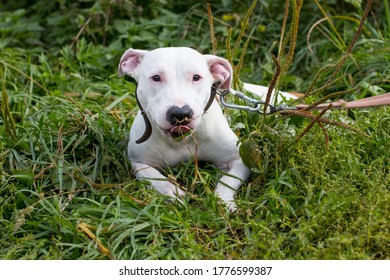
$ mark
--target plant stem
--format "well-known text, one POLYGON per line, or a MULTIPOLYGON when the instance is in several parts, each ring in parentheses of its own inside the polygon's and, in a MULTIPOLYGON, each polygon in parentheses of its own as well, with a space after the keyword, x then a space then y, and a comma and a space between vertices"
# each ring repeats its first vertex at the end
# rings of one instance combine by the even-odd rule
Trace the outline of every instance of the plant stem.
POLYGON ((384 5, 386 18, 387 24, 386 29, 387 27, 387 34, 390 39, 390 8, 389 4, 390 4, 388 0, 384 0, 384 5))

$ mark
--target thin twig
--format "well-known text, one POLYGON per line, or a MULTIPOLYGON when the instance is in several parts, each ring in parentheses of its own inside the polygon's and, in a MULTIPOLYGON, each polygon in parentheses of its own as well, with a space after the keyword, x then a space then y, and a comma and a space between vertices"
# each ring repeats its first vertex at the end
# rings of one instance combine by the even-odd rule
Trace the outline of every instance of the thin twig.
POLYGON ((85 28, 89 23, 91 21, 92 17, 89 17, 87 20, 82 26, 77 34, 74 38, 69 46, 70 49, 72 49, 74 45, 78 40, 85 28))
POLYGON ((275 64, 275 71, 271 80, 266 97, 264 105, 263 114, 264 118, 265 117, 267 113, 267 109, 271 98, 272 94, 280 75, 281 71, 281 67, 277 58, 272 54, 272 58, 275 64))
POLYGON ((233 55, 235 54, 238 48, 242 38, 248 25, 249 19, 257 3, 257 0, 254 0, 248 10, 246 14, 242 23, 242 26, 239 34, 233 49, 233 55))
POLYGON ((5 70, 3 73, 3 69, 0 68, 0 74, 2 81, 2 98, 0 110, 5 126, 5 127, 7 134, 11 135, 12 139, 15 141, 17 140, 17 134, 15 122, 12 116, 9 105, 9 99, 5 86, 6 77, 5 76, 5 70))
POLYGON ((327 88, 336 83, 345 78, 345 75, 344 75, 328 82, 324 85, 319 88, 316 89, 311 91, 312 92, 307 92, 303 97, 303 99, 306 99, 308 97, 323 91, 327 88))
POLYGON ((326 108, 319 113, 319 115, 312 119, 312 120, 308 126, 305 129, 297 138, 293 143, 293 144, 297 142, 313 127, 321 118, 325 113, 326 112, 330 109, 331 109, 332 105, 333 104, 329 104, 326 108))
POLYGON ((361 33, 366 19, 371 8, 372 0, 368 0, 362 17, 357 31, 354 36, 345 54, 342 59, 341 59, 337 65, 335 70, 329 78, 328 80, 330 80, 334 78, 338 73, 341 69, 341 68, 344 64, 348 56, 351 54, 354 47, 361 33))
POLYGON ((286 0, 285 3, 285 12, 283 21, 282 26, 281 33, 281 37, 279 42, 278 59, 280 60, 282 56, 284 48, 283 45, 285 40, 284 39, 284 35, 286 27, 289 11, 289 0, 286 0))
POLYGON ((315 0, 315 2, 324 16, 328 20, 329 24, 343 46, 345 48, 346 46, 344 41, 338 32, 329 16, 328 15, 324 10, 318 1, 319 0, 315 0))
POLYGON ((213 17, 212 13, 211 6, 208 2, 207 5, 207 13, 209 22, 210 40, 211 38, 212 48, 212 54, 214 54, 215 56, 217 49, 217 41, 215 35, 214 28, 213 17))

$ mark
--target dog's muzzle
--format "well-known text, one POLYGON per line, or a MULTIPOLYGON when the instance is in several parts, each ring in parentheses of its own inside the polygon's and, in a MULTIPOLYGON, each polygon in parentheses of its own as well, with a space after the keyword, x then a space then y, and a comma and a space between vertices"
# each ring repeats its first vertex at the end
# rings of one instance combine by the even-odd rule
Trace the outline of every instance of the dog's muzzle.
POLYGON ((169 108, 166 114, 166 120, 173 126, 166 132, 174 139, 180 139, 190 134, 192 130, 192 128, 188 125, 191 123, 194 113, 192 109, 187 105, 183 106, 184 107, 173 106, 169 108))
MULTIPOLYGON (((187 105, 180 108, 176 106, 172 106, 167 112, 166 119, 173 127, 169 129, 169 133, 171 134, 173 138, 179 138, 188 135, 192 129, 188 125, 193 117, 193 112, 191 108, 187 105)), ((145 122, 145 131, 143 135, 139 139, 134 142, 140 144, 148 140, 151 135, 152 131, 152 126, 149 119, 140 102, 138 98, 137 88, 136 86, 135 93, 136 101, 145 122)), ((218 89, 221 83, 216 83, 212 85, 210 93, 210 97, 204 109, 205 114, 212 104, 215 98, 218 89)))

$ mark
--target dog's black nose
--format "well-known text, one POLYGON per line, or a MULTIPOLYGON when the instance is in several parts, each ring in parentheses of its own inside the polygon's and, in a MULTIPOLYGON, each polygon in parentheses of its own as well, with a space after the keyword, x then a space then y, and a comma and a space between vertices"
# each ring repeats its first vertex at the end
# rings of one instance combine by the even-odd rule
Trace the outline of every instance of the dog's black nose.
POLYGON ((187 105, 186 105, 182 107, 173 106, 169 108, 166 114, 166 118, 169 123, 173 125, 184 125, 188 124, 191 120, 193 116, 193 110, 187 105))

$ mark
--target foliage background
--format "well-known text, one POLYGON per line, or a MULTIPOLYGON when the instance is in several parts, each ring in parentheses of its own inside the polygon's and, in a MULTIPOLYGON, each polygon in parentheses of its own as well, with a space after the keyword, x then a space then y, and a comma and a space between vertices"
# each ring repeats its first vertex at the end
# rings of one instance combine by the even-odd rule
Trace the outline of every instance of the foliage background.
MULTIPOLYGON (((167 46, 190 46, 204 53, 212 51, 205 3, 197 1, 146 1, 106 0, 94 1, 40 0, 36 1, 0 1, 0 75, 2 87, 0 130, 0 258, 5 259, 380 259, 390 259, 389 212, 390 199, 389 150, 390 137, 388 108, 381 108, 332 112, 329 117, 351 124, 371 136, 364 137, 339 127, 327 127, 328 140, 324 140, 323 130, 317 125, 300 141, 285 149, 308 124, 308 120, 299 117, 285 118, 274 116, 266 119, 267 129, 260 129, 260 117, 254 114, 225 110, 233 128, 240 137, 247 140, 246 154, 255 155, 249 159, 253 172, 252 179, 237 193, 238 213, 228 214, 211 193, 219 172, 207 163, 197 167, 192 161, 165 171, 193 193, 183 207, 166 203, 163 198, 145 187, 146 183, 134 181, 125 152, 127 134, 137 109, 132 81, 117 78, 116 69, 121 54, 129 47, 148 49, 167 46)), ((305 1, 302 9, 294 61, 280 85, 281 89, 305 92, 321 68, 340 59, 357 28, 365 3, 359 0, 329 1, 305 1), (324 16, 319 7, 331 18, 335 31, 326 21, 311 29, 324 16)), ((340 80, 315 96, 357 87, 343 98, 358 99, 390 91, 390 18, 388 0, 373 2, 371 12, 353 52, 339 74, 340 80)), ((284 0, 258 2, 251 17, 244 38, 250 38, 240 78, 248 82, 267 85, 271 80, 275 67, 270 54, 277 54, 284 14, 284 0)), ((237 38, 246 12, 252 1, 212 1, 218 55, 226 56, 225 41, 231 26, 233 30, 232 38, 237 38)), ((316 82, 316 87, 323 85, 333 70, 328 70, 316 82)), ((235 58, 236 63, 244 48, 239 48, 235 58)))

